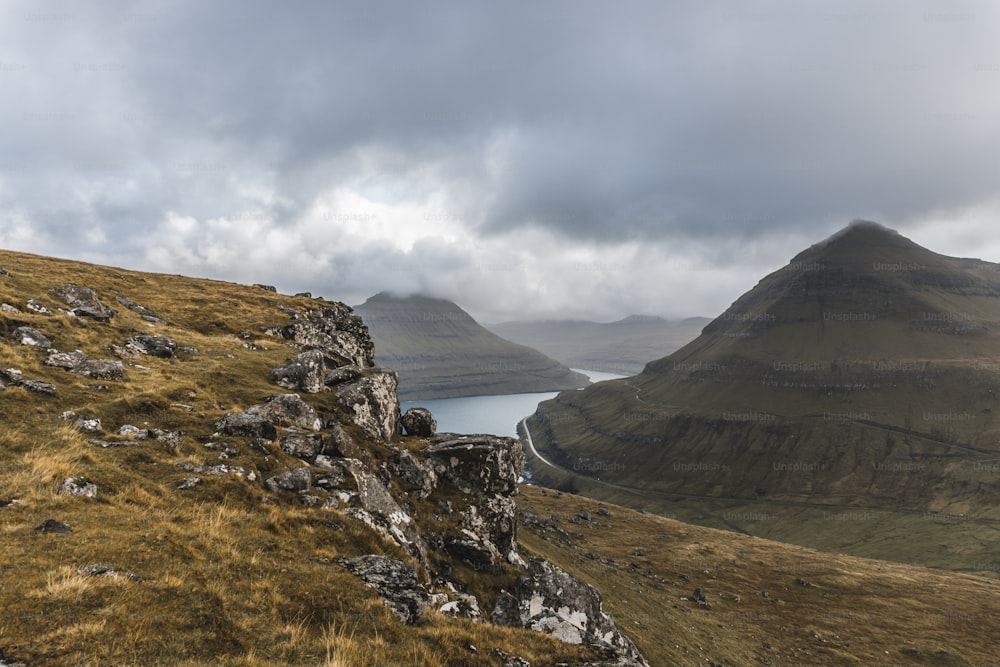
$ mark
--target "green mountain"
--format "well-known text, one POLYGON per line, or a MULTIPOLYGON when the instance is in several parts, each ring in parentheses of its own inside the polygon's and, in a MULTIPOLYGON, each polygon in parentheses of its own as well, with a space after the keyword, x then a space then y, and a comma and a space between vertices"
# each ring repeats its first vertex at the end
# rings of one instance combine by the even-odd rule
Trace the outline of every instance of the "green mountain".
POLYGON ((399 372, 399 397, 404 400, 446 398, 464 396, 556 391, 586 386, 589 379, 534 349, 508 341, 486 330, 466 312, 450 301, 419 296, 398 297, 381 292, 354 309, 364 319, 374 339, 379 363, 399 372))
POLYGON ((1000 265, 938 255, 875 223, 858 222, 797 255, 785 266, 766 277, 705 328, 701 336, 669 356, 652 362, 636 378, 604 383, 545 402, 527 423, 539 452, 563 472, 532 461, 536 478, 573 486, 589 493, 712 525, 850 553, 960 568, 987 562, 998 541, 993 536, 1000 517, 1000 265))
POLYGON ((568 320, 527 322, 515 321, 483 325, 499 336, 536 349, 570 367, 631 375, 640 373, 648 361, 670 353, 697 337, 710 319, 698 317, 675 320, 668 320, 653 316, 633 315, 620 320, 608 323, 568 320))

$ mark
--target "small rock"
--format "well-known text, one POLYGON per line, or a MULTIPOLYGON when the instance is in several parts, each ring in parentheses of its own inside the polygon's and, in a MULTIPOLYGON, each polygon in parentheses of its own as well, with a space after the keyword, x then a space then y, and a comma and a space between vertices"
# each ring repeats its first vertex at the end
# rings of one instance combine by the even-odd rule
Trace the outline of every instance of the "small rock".
POLYGON ((53 396, 56 395, 56 387, 54 384, 35 380, 23 380, 18 383, 18 385, 29 391, 53 396))
POLYGON ((707 604, 707 600, 706 595, 701 587, 695 589, 690 599, 699 603, 699 605, 703 605, 707 604))
POLYGON ((83 477, 71 477, 64 480, 60 486, 58 492, 64 494, 96 498, 98 490, 96 485, 83 477))
POLYGON ((194 476, 186 477, 176 484, 179 490, 187 490, 193 488, 202 482, 201 478, 194 476))
POLYGON ((77 569, 77 574, 81 576, 99 576, 120 577, 128 579, 132 581, 141 582, 144 578, 133 573, 119 571, 112 565, 104 563, 94 563, 77 569))
POLYGON ((253 286, 266 291, 273 292, 277 293, 276 287, 271 285, 263 284, 255 284, 253 286))
POLYGON ((281 394, 268 397, 263 403, 253 406, 245 411, 248 414, 254 414, 262 417, 272 424, 292 425, 316 431, 322 429, 323 423, 315 409, 307 403, 297 394, 281 394))
POLYGON ((72 527, 68 524, 49 518, 34 529, 37 531, 43 533, 65 534, 72 533, 73 531, 72 527))
POLYGON ((26 345, 47 348, 51 347, 51 341, 45 335, 33 328, 25 326, 22 326, 15 329, 12 333, 12 338, 21 344, 26 345))
POLYGON ((5 303, 0 304, 0 312, 4 312, 14 314, 18 314, 22 312, 21 310, 14 306, 8 303, 4 302, 5 303))
POLYGON ((51 314, 51 310, 36 300, 34 299, 29 299, 26 304, 27 310, 31 311, 37 314, 41 314, 46 315, 51 314))

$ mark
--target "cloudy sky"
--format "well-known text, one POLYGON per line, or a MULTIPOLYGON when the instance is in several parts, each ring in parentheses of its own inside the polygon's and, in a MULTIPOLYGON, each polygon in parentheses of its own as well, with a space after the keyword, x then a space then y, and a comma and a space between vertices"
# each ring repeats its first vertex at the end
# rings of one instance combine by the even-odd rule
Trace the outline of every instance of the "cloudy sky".
POLYGON ((856 218, 875 219, 940 252, 1000 262, 1000 10, 991 2, 678 2, 633 0, 239 1, 64 2, 0 0, 0 247, 146 270, 264 283, 355 303, 382 289, 451 298, 484 321, 568 317, 609 320, 635 313, 669 316, 716 315, 769 271, 856 218))

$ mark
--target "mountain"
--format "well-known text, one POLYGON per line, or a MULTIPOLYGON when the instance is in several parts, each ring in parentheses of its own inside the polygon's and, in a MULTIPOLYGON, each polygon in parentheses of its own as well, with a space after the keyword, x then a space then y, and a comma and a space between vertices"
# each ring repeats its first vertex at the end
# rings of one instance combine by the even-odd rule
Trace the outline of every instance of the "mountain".
POLYGON ((0 610, 0 665, 38 667, 69 665, 320 665, 331 667, 382 665, 534 667, 717 664, 985 664, 996 655, 1000 594, 994 558, 973 576, 835 555, 684 523, 573 495, 518 484, 523 449, 517 439, 437 433, 416 410, 400 417, 393 372, 378 367, 366 324, 340 302, 279 294, 271 288, 148 273, 0 251, 0 610))
POLYGON ((818 547, 946 567, 971 568, 991 558, 1000 497, 1000 264, 939 255, 874 222, 857 222, 797 255, 785 266, 766 277, 705 328, 701 336, 627 380, 607 382, 545 402, 526 424, 542 457, 563 467, 562 473, 533 461, 534 477, 692 520, 818 547))
POLYGON ((656 316, 633 315, 620 320, 608 323, 569 320, 529 322, 514 321, 485 326, 499 336, 534 348, 571 367, 632 375, 641 372, 647 362, 674 351, 698 336, 711 319, 697 317, 680 320, 667 320, 656 316))
POLYGON ((379 363, 399 373, 399 396, 404 400, 446 398, 464 396, 556 391, 586 386, 589 379, 534 349, 508 341, 486 330, 466 312, 450 301, 419 296, 398 297, 381 292, 354 309, 368 325, 376 346, 379 363))

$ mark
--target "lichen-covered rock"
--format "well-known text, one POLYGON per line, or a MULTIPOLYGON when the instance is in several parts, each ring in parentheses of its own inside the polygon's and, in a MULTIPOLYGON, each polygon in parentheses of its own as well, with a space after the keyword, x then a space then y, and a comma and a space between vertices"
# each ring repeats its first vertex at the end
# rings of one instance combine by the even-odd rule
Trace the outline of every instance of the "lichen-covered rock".
POLYGON ((240 412, 226 414, 215 424, 216 434, 221 435, 242 437, 259 438, 272 441, 277 438, 277 432, 275 426, 259 415, 240 412))
POLYGON ((170 358, 174 356, 178 346, 174 339, 164 336, 142 335, 129 337, 125 342, 125 347, 131 349, 141 354, 148 355, 160 358, 170 358))
POLYGON ((98 491, 97 485, 83 477, 71 477, 65 479, 60 486, 58 492, 62 494, 87 497, 92 498, 96 498, 98 491))
POLYGON ((437 483, 437 477, 432 464, 421 461, 409 451, 403 450, 396 454, 390 462, 388 468, 391 474, 402 482, 405 488, 419 498, 426 498, 432 493, 437 483))
POLYGON ((51 310, 36 300, 34 299, 29 299, 26 304, 26 309, 37 314, 47 315, 51 314, 51 310))
POLYGON ((51 342, 44 334, 33 328, 25 326, 15 328, 12 333, 11 337, 16 341, 23 345, 35 346, 40 347, 47 348, 51 347, 51 342))
POLYGON ((54 384, 41 381, 26 379, 18 382, 17 385, 31 392, 55 396, 57 391, 54 384))
POLYGON ((341 386, 337 391, 338 404, 349 414, 352 421, 360 427, 374 440, 386 442, 399 434, 399 404, 396 392, 398 384, 398 377, 394 371, 378 370, 355 382, 341 386))
POLYGON ((69 305, 73 307, 72 314, 77 316, 90 318, 104 322, 110 321, 117 311, 101 303, 97 297, 96 291, 87 287, 83 287, 72 284, 68 284, 53 289, 52 291, 69 305))
POLYGON ((360 507, 348 509, 345 513, 367 524, 389 540, 404 548, 423 563, 427 563, 427 545, 419 533, 415 522, 397 502, 384 483, 360 461, 355 459, 342 459, 335 462, 335 470, 348 479, 353 481, 360 507))
POLYGON ((318 393, 325 389, 326 366, 323 352, 315 349, 306 351, 289 360, 284 366, 272 369, 271 373, 272 381, 285 388, 310 393, 318 393))
POLYGON ((594 644, 614 650, 624 659, 617 664, 647 667, 647 663, 633 643, 618 630, 610 616, 603 611, 600 595, 597 590, 546 561, 534 560, 529 564, 528 572, 518 580, 512 591, 501 593, 491 617, 493 623, 504 626, 526 628, 546 633, 564 642, 574 644, 594 644))
POLYGON ((334 457, 343 458, 349 458, 362 460, 366 459, 365 453, 342 427, 335 422, 329 429, 324 439, 321 454, 334 457))
POLYGON ((523 468, 524 456, 522 445, 516 438, 502 437, 490 435, 473 435, 439 434, 425 451, 433 462, 435 471, 439 477, 445 477, 465 493, 490 496, 516 494, 517 482, 523 468))
POLYGON ((244 412, 258 415, 275 425, 292 425, 315 431, 322 429, 323 423, 315 409, 307 403, 297 394, 281 394, 268 397, 263 403, 253 406, 244 412))
POLYGON ((304 460, 313 460, 322 449, 323 441, 322 436, 314 433, 290 432, 283 436, 280 441, 280 446, 283 451, 288 454, 304 460))
POLYGON ((324 381, 327 386, 331 386, 355 380, 362 376, 362 370, 353 364, 349 364, 330 370, 326 375, 324 381))
POLYGON ((415 623, 428 605, 428 597, 418 585, 416 571, 411 565, 383 555, 371 554, 349 559, 341 559, 337 561, 358 577, 368 586, 376 590, 382 597, 385 603, 402 622, 409 624, 415 623))
POLYGON ((322 350, 332 361, 331 365, 336 367, 352 364, 360 368, 374 367, 374 347, 367 327, 353 312, 351 308, 341 303, 335 303, 323 308, 306 311, 305 318, 287 326, 282 329, 282 336, 304 346, 322 350))
POLYGON ((302 467, 273 476, 265 480, 264 484, 266 488, 273 492, 277 493, 283 491, 296 492, 308 490, 311 486, 311 474, 308 467, 302 467))
POLYGON ((73 352, 61 352, 53 350, 44 362, 45 365, 72 370, 81 364, 88 358, 80 349, 73 352))
POLYGON ((87 359, 77 366, 71 369, 71 372, 97 379, 119 381, 124 378, 124 367, 121 361, 104 359, 87 359))
POLYGON ((409 409, 401 416, 401 424, 407 434, 412 436, 425 437, 430 437, 435 434, 437 427, 437 423, 430 411, 425 408, 419 407, 414 407, 409 409))

